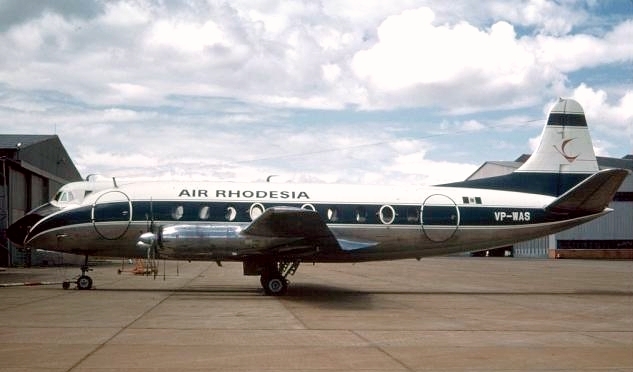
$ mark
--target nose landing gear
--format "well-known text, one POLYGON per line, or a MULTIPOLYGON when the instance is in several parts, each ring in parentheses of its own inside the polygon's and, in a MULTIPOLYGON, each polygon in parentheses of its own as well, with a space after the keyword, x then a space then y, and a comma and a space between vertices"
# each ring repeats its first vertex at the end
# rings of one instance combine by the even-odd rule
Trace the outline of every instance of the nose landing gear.
MULTIPOLYGON (((93 270, 88 266, 88 255, 85 256, 84 264, 80 267, 82 274, 75 278, 74 277, 74 281, 76 285, 78 290, 88 290, 92 288, 93 282, 92 278, 85 273, 93 270)), ((66 290, 70 288, 70 285, 73 281, 64 281, 62 284, 62 288, 66 290)))

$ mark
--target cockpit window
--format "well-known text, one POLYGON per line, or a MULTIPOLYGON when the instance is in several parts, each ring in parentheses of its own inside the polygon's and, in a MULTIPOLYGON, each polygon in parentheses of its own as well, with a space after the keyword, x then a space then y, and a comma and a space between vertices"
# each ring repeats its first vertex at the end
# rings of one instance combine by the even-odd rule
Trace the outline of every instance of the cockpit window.
POLYGON ((64 203, 70 202, 74 200, 74 194, 70 191, 58 191, 53 200, 64 203))
POLYGON ((59 202, 69 202, 73 200, 74 198, 73 194, 70 192, 65 191, 61 191, 57 193, 54 199, 55 200, 59 202))

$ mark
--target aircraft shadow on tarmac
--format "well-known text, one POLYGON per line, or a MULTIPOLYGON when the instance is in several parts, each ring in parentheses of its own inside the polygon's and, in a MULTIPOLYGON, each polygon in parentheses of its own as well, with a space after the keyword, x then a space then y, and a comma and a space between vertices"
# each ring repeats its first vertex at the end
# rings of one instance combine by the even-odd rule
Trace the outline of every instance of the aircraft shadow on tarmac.
POLYGON ((181 300, 206 299, 210 300, 228 298, 233 299, 252 299, 258 297, 264 299, 279 299, 294 303, 301 303, 323 308, 343 310, 367 310, 374 309, 380 301, 375 301, 377 296, 493 296, 633 296, 633 291, 621 291, 586 289, 559 291, 555 290, 550 291, 518 289, 514 291, 508 289, 472 291, 413 290, 409 291, 395 290, 363 290, 319 284, 296 283, 288 289, 287 295, 280 297, 274 297, 264 296, 262 288, 247 286, 215 285, 203 285, 187 286, 177 289, 137 288, 96 288, 97 291, 118 292, 156 292, 171 293, 174 299, 181 300))

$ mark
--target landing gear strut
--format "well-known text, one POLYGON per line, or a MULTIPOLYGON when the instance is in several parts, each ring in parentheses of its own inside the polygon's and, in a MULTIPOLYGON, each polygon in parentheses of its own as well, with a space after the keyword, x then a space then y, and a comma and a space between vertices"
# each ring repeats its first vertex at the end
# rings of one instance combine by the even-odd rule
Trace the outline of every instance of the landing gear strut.
MULTIPOLYGON (((78 290, 88 290, 92 288, 93 282, 90 276, 86 275, 86 273, 93 270, 88 266, 88 255, 86 255, 84 262, 80 269, 81 269, 82 274, 75 279, 75 281, 78 290)), ((69 289, 70 287, 71 281, 65 281, 61 284, 63 289, 69 289)))
POLYGON ((273 263, 266 266, 263 270, 260 277, 260 282, 266 294, 266 295, 277 296, 283 295, 287 292, 288 286, 288 280, 286 279, 288 275, 294 275, 300 263, 298 260, 293 262, 287 262, 273 263))

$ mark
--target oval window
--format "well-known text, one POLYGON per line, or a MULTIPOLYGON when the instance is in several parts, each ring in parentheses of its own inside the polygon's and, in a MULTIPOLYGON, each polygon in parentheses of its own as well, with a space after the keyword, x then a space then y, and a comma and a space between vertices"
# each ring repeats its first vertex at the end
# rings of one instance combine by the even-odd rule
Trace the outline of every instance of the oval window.
POLYGON ((199 214, 199 218, 202 220, 208 220, 210 216, 210 207, 208 206, 204 206, 200 209, 199 214))
POLYGON ((177 206, 172 209, 171 216, 173 220, 179 220, 183 217, 184 213, 184 207, 182 206, 177 206))
POLYGON ((228 221, 234 221, 237 215, 237 211, 235 207, 233 206, 228 206, 226 209, 225 215, 225 219, 228 221))
POLYGON ((357 207, 355 210, 355 221, 359 223, 365 223, 367 219, 367 213, 365 207, 357 207))
POLYGON ((419 207, 410 206, 407 210, 407 221, 412 223, 416 223, 419 222, 420 213, 420 209, 419 207))
POLYGON ((255 204, 252 204, 249 210, 249 215, 252 221, 253 220, 254 220, 261 216, 265 210, 264 206, 262 204, 258 203, 253 203, 255 204))
POLYGON ((327 209, 327 219, 331 222, 335 222, 339 220, 339 212, 337 208, 335 207, 331 207, 327 209))
POLYGON ((385 205, 380 208, 379 213, 379 217, 380 221, 384 224, 392 224, 395 219, 396 214, 394 208, 389 205, 385 205))

